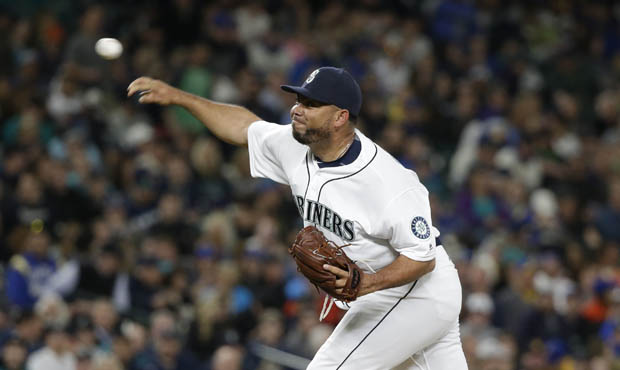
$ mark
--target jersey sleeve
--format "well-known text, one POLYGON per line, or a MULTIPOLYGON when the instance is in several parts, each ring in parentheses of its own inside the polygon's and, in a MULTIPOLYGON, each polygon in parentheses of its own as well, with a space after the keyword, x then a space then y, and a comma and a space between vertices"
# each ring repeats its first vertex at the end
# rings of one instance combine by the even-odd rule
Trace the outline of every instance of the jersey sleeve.
POLYGON ((429 261, 435 258, 436 242, 435 236, 438 236, 438 232, 432 225, 430 204, 428 196, 428 192, 422 185, 405 191, 390 201, 381 218, 381 228, 385 233, 390 245, 399 253, 411 259, 418 261, 429 261))
POLYGON ((259 177, 268 178, 277 182, 288 185, 289 181, 283 167, 283 159, 281 154, 285 149, 287 136, 291 136, 289 127, 263 121, 258 121, 251 124, 248 129, 248 148, 250 160, 250 169, 252 177, 259 177))

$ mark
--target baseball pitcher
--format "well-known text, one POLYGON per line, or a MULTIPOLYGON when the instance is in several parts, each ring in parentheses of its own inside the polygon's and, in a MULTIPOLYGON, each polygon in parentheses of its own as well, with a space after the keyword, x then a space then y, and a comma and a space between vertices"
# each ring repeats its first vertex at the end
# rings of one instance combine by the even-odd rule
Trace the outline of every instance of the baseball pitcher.
POLYGON ((291 125, 280 125, 263 121, 244 107, 219 103, 190 94, 148 77, 138 78, 128 86, 128 97, 140 91, 139 103, 175 104, 186 108, 223 141, 249 147, 251 176, 268 178, 290 186, 294 201, 305 225, 289 250, 301 273, 333 298, 326 309, 335 301, 338 306, 348 310, 331 335, 316 354, 308 369, 368 369, 467 370, 460 339, 458 319, 461 307, 461 287, 456 269, 439 241, 439 232, 432 224, 428 192, 414 172, 405 168, 389 154, 358 130, 355 123, 361 109, 362 95, 358 84, 348 72, 340 68, 322 67, 312 72, 301 86, 281 86, 284 90, 297 95, 297 101, 290 111, 291 125))

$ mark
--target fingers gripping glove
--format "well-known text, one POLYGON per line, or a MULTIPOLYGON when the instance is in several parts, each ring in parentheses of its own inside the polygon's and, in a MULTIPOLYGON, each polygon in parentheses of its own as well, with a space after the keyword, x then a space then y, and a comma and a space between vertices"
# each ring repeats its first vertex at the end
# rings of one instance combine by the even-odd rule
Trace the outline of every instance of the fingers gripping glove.
POLYGON ((297 264, 298 270, 312 283, 317 287, 321 289, 334 298, 348 302, 355 300, 359 292, 362 271, 342 250, 343 246, 338 246, 333 242, 327 239, 321 231, 313 226, 307 226, 298 233, 294 242, 289 249, 289 253, 293 256, 297 264), (334 274, 322 268, 324 264, 332 265, 349 272, 349 274, 346 284, 341 293, 336 292, 335 284, 338 277, 334 274))

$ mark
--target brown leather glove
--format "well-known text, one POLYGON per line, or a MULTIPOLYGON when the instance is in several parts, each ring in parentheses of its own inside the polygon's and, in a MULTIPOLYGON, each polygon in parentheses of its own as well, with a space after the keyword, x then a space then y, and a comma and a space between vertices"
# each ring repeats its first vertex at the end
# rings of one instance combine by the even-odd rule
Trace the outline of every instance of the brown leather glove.
POLYGON ((348 302, 355 300, 359 292, 362 272, 360 268, 346 255, 344 251, 333 242, 327 239, 321 231, 313 226, 307 226, 298 233, 294 242, 289 249, 289 253, 293 256, 300 272, 312 283, 318 288, 322 289, 331 296, 337 299, 348 302), (333 273, 328 271, 323 268, 324 264, 332 265, 349 272, 348 278, 346 284, 341 293, 336 292, 335 284, 338 277, 333 273))

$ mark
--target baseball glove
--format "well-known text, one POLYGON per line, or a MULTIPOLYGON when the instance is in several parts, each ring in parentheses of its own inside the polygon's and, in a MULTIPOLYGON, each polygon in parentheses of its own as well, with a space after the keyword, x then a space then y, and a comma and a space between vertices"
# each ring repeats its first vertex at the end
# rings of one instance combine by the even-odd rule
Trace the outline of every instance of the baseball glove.
POLYGON ((354 301, 359 293, 362 270, 342 251, 343 246, 338 246, 333 242, 327 239, 321 231, 313 226, 307 226, 298 233, 294 242, 289 249, 289 253, 293 256, 300 272, 312 283, 318 288, 320 288, 334 298, 347 302, 354 301), (324 264, 332 265, 349 272, 345 287, 342 289, 342 293, 337 293, 335 285, 338 276, 322 268, 324 264))

